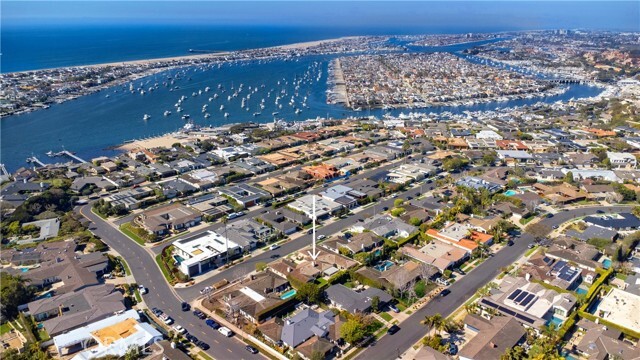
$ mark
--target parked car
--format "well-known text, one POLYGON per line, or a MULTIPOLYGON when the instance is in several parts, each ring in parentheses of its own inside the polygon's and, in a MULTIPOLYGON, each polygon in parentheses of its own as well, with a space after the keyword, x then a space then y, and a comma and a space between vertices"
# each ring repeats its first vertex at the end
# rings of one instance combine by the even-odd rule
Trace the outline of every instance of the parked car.
POLYGON ((143 295, 147 294, 148 292, 147 288, 143 285, 138 285, 138 289, 140 294, 143 295))
POLYGON ((195 336, 190 334, 186 334, 185 337, 187 340, 195 344, 200 340, 195 336))
POLYGON ((181 305, 182 312, 183 311, 189 311, 191 306, 186 302, 182 302, 181 305))
POLYGON ((529 243, 531 244, 528 244, 527 248, 530 249, 534 248, 536 245, 533 243, 529 243))
POLYGON ((276 244, 272 244, 271 246, 270 244, 269 250, 275 250, 279 248, 280 246, 276 244))
POLYGON ((400 311, 395 305, 391 304, 388 305, 388 306, 393 312, 397 313, 401 312, 400 311))
POLYGON ((512 240, 508 240, 507 245, 510 246, 514 245, 514 242, 512 240))
POLYGON ((256 354, 260 351, 254 347, 250 345, 248 345, 244 348, 248 351, 253 354, 256 354))
POLYGON ((154 306, 151 310, 151 311, 154 315, 158 317, 164 313, 159 309, 155 307, 154 306))
POLYGON ((233 331, 232 331, 226 327, 221 327, 217 330, 222 334, 227 337, 230 337, 234 335, 233 331))
POLYGON ((197 309, 193 311, 193 314, 200 319, 206 319, 206 315, 201 311, 197 309))
POLYGON ((208 326, 214 329, 219 329, 220 327, 220 325, 218 323, 211 319, 207 319, 205 322, 208 326))
POLYGON ((326 235, 320 235, 316 238, 319 240, 322 240, 326 238, 326 235))
POLYGON ((451 291, 449 289, 445 289, 441 291, 440 294, 441 297, 444 297, 451 293, 451 291))
POLYGON ((206 287, 201 290, 200 289, 200 294, 205 294, 210 291, 212 290, 212 288, 208 286, 206 287))
POLYGON ((454 268, 453 271, 461 275, 466 275, 466 272, 460 268, 454 268))
POLYGON ((196 344, 201 349, 206 351, 206 350, 210 349, 210 346, 206 343, 202 341, 197 341, 196 344))
POLYGON ((436 283, 443 286, 449 286, 450 284, 450 282, 446 279, 442 278, 438 278, 437 280, 436 278, 436 283))
POLYGON ((388 329, 387 333, 390 335, 392 335, 398 332, 400 329, 397 325, 393 325, 388 329))
POLYGON ((383 211, 387 211, 389 208, 385 206, 384 208, 383 206, 383 211))
POLYGON ((553 225, 552 228, 554 229, 558 229, 559 227, 559 225, 553 225))
POLYGON ((187 330, 181 326, 179 325, 174 325, 172 329, 176 332, 180 334, 184 334, 187 333, 187 330))

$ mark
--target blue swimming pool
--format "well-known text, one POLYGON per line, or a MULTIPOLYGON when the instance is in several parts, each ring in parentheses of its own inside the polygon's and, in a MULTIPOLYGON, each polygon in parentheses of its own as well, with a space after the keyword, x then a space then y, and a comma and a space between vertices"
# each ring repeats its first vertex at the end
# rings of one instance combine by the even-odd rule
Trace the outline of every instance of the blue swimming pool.
POLYGON ((512 189, 505 191, 504 194, 506 196, 512 196, 517 194, 518 193, 514 190, 510 190, 512 189))
POLYGON ((27 268, 21 268, 21 270, 20 268, 21 272, 25 273, 29 271, 29 269, 27 268))
POLYGON ((392 261, 388 260, 385 261, 374 266, 372 267, 376 270, 382 272, 387 270, 393 266, 394 264, 392 261))
POLYGON ((563 321, 563 320, 554 316, 552 319, 548 320, 546 324, 548 326, 553 324, 554 328, 557 329, 560 327, 563 321))
POLYGON ((565 349, 562 353, 562 357, 567 360, 579 360, 579 358, 572 356, 571 353, 566 350, 565 349))
POLYGON ((580 287, 576 289, 575 292, 580 295, 585 294, 589 293, 588 292, 588 290, 581 287, 580 287))
POLYGON ((378 257, 382 255, 382 250, 380 249, 376 249, 378 250, 375 250, 373 254, 375 256, 373 257, 378 257))
POLYGON ((180 263, 185 260, 180 256, 178 255, 173 255, 174 258, 176 262, 176 264, 180 264, 180 263))
POLYGON ((612 263, 613 262, 609 259, 606 259, 602 262, 604 269, 609 269, 611 267, 612 263))
POLYGON ((296 295, 297 291, 295 289, 291 289, 281 295, 280 297, 282 300, 286 300, 296 295))

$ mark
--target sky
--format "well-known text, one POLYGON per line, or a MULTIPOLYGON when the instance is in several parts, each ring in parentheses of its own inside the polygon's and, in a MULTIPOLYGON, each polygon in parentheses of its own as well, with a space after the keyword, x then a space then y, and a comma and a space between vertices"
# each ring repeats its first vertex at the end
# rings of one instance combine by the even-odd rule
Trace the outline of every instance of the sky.
POLYGON ((459 1, 437 2, 420 1, 404 2, 370 1, 237 1, 231 2, 215 1, 10 1, 2 0, 1 5, 1 18, 3 26, 33 26, 39 24, 159 24, 264 25, 338 27, 384 26, 390 28, 404 27, 414 29, 434 27, 454 29, 464 25, 474 24, 477 28, 515 30, 562 28, 574 28, 640 31, 640 1, 570 1, 566 2, 544 1, 459 1))

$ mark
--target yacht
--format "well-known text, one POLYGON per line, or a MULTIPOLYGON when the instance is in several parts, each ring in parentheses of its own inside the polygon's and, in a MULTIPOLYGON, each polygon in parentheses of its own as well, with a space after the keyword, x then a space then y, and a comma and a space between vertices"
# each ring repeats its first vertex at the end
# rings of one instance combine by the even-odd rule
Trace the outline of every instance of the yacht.
POLYGON ((164 116, 168 116, 171 115, 171 111, 168 111, 168 110, 164 112, 164 116))
POLYGON ((145 121, 150 119, 151 117, 150 115, 146 114, 144 114, 143 119, 144 121, 145 119, 145 121))

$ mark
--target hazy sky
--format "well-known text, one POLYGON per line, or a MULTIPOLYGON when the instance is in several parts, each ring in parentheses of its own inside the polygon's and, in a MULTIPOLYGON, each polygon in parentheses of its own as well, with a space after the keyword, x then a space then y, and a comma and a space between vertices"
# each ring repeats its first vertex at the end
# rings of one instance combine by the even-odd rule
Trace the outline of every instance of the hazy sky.
POLYGON ((85 23, 162 24, 252 24, 305 25, 327 27, 364 26, 394 28, 453 28, 472 25, 479 29, 498 29, 587 28, 640 31, 640 1, 617 2, 607 1, 576 1, 562 2, 540 1, 535 2, 521 1, 466 1, 432 2, 421 1, 407 2, 359 1, 348 2, 328 1, 237 1, 233 2, 211 1, 182 2, 168 1, 11 1, 1 0, 2 25, 31 25, 44 23, 63 24, 85 23))

